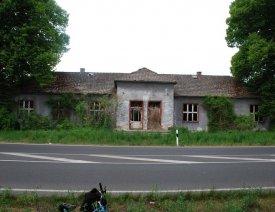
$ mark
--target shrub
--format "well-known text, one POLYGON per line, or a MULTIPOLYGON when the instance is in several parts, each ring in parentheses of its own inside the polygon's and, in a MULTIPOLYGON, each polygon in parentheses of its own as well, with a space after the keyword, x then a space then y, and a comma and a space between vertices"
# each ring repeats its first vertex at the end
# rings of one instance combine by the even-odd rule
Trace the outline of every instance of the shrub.
POLYGON ((235 125, 235 129, 238 130, 244 131, 245 130, 251 130, 255 128, 256 126, 256 122, 254 121, 253 116, 249 115, 238 115, 240 116, 236 116, 234 121, 235 125))
POLYGON ((207 114, 209 122, 208 123, 209 131, 215 132, 216 131, 237 130, 243 131, 244 130, 251 130, 255 128, 256 127, 256 123, 251 115, 236 115, 233 111, 233 104, 231 100, 227 97, 222 96, 218 97, 209 96, 205 98, 204 103, 203 103, 207 110, 207 114))
POLYGON ((232 129, 233 127, 234 120, 235 116, 233 110, 233 104, 231 100, 227 97, 223 96, 215 97, 211 96, 207 96, 204 100, 204 103, 203 103, 207 110, 207 114, 209 122, 208 124, 209 130, 210 131, 220 131, 232 129))
POLYGON ((63 120, 58 122, 57 126, 56 124, 56 129, 60 130, 61 129, 71 129, 76 127, 76 124, 70 120, 69 119, 65 119, 63 120))
POLYGON ((14 129, 16 124, 16 115, 13 113, 9 111, 4 107, 0 107, 0 130, 3 130, 14 129))
POLYGON ((17 120, 19 125, 19 127, 21 130, 38 129, 53 129, 54 127, 54 123, 47 117, 42 116, 37 114, 34 112, 30 113, 24 112, 22 112, 19 116, 17 120))

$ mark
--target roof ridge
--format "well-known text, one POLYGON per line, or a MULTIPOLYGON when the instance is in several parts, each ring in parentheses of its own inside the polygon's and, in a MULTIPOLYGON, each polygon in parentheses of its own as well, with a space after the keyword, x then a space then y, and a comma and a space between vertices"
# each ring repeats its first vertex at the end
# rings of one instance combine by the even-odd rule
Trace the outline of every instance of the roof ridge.
POLYGON ((129 73, 132 74, 148 74, 153 75, 157 75, 159 74, 145 67, 144 67, 142 68, 141 68, 136 71, 129 73))

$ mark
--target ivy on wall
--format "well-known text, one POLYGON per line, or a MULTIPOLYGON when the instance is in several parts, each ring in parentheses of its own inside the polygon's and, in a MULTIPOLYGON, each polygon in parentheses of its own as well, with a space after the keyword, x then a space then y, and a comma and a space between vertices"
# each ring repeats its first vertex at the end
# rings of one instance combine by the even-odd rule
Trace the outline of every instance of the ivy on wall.
POLYGON ((213 97, 215 96, 207 96, 204 100, 203 104, 204 106, 207 110, 208 121, 208 125, 209 131, 217 131, 238 130, 251 130, 257 125, 254 121, 252 116, 248 115, 236 115, 233 110, 233 104, 231 100, 227 97, 223 96, 213 97))
POLYGON ((62 94, 57 97, 51 97, 47 103, 51 107, 52 119, 62 124, 67 123, 65 124, 73 123, 79 126, 92 127, 101 127, 110 128, 114 127, 114 119, 116 103, 115 98, 111 96, 101 96, 89 94, 85 95, 79 95, 68 93, 62 94), (96 108, 97 111, 92 111, 91 106, 93 102, 96 102, 100 108, 96 108), (72 113, 76 114, 75 120, 72 119, 72 113))
POLYGON ((62 94, 57 97, 55 97, 51 96, 47 102, 48 105, 50 106, 51 110, 52 119, 54 120, 61 121, 66 119, 70 119, 71 115, 71 113, 74 109, 78 102, 79 101, 75 94, 68 93, 64 93, 66 94, 62 94))

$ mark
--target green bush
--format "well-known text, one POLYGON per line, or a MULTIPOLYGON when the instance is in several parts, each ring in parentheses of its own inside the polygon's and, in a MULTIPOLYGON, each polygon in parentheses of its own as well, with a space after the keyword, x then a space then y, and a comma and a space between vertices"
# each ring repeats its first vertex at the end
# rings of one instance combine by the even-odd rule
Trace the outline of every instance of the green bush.
POLYGON ((14 129, 16 124, 16 115, 13 113, 9 111, 4 107, 0 107, 0 130, 3 130, 14 129))
POLYGON ((235 116, 233 110, 233 104, 231 100, 227 97, 223 96, 215 97, 211 96, 207 96, 204 100, 204 103, 203 103, 207 110, 207 114, 209 122, 208 123, 209 131, 219 131, 230 130, 233 128, 234 120, 235 116))
POLYGON ((244 131, 247 130, 252 130, 256 127, 256 123, 253 118, 253 116, 249 115, 238 115, 240 116, 236 116, 234 121, 235 125, 235 129, 238 130, 244 131))
POLYGON ((54 123, 47 117, 42 116, 37 114, 33 112, 32 113, 22 112, 19 116, 17 120, 20 130, 40 129, 53 129, 54 127, 54 123))
POLYGON ((251 115, 236 115, 233 111, 233 104, 231 100, 227 97, 223 96, 218 97, 208 96, 204 99, 204 103, 203 103, 207 110, 207 114, 209 122, 208 123, 209 131, 213 132, 218 131, 223 131, 234 130, 243 131, 252 130, 256 127, 257 123, 256 123, 251 115))
POLYGON ((64 119, 64 120, 58 122, 58 123, 55 128, 58 130, 65 129, 71 129, 77 127, 77 125, 72 121, 68 119, 64 119))

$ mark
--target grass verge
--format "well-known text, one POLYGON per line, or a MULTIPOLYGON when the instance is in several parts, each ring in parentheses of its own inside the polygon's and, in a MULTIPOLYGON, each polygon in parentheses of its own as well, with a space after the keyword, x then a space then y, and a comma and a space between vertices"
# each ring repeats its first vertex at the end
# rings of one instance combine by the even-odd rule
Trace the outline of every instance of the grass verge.
MULTIPOLYGON (((174 146, 176 142, 175 129, 167 133, 149 132, 135 132, 115 131, 107 129, 76 128, 75 128, 74 129, 64 130, 37 130, 15 131, 0 131, 0 142, 13 142, 34 143, 45 144, 49 143, 56 144, 84 144, 107 145, 122 145, 145 146, 152 146, 156 145, 160 146, 164 145, 169 146, 174 146)), ((189 132, 183 129, 179 129, 179 141, 180 145, 224 145, 228 146, 239 145, 257 145, 261 146, 270 145, 275 145, 275 131, 259 132, 239 132, 235 131, 231 132, 218 132, 214 133, 208 132, 189 132)))
MULTIPOLYGON (((152 192, 152 193, 145 195, 135 195, 125 194, 116 196, 114 195, 107 195, 108 206, 110 211, 118 212, 125 211, 137 212, 150 211, 154 212, 165 211, 186 211, 190 212, 197 211, 216 212, 214 211, 232 212, 243 211, 241 212, 258 211, 275 211, 275 191, 251 190, 247 190, 243 191, 218 192, 214 191, 204 193, 189 193, 167 194, 160 194, 152 192)), ((20 211, 28 212, 37 211, 57 211, 57 207, 59 203, 64 202, 79 205, 81 204, 83 198, 83 194, 78 195, 71 193, 65 196, 51 195, 53 196, 40 196, 36 193, 27 193, 15 194, 8 190, 0 192, 0 211, 9 211, 7 212, 20 211)))

